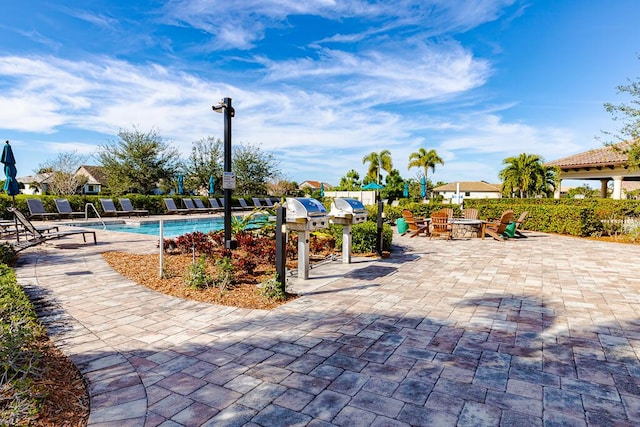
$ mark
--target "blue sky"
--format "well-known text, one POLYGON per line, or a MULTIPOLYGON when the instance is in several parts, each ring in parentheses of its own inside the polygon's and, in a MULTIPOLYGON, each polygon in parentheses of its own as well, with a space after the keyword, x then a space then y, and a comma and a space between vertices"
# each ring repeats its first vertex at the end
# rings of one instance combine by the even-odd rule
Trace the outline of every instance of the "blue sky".
POLYGON ((95 153, 98 146, 115 140, 119 129, 156 130, 186 157, 194 141, 210 136, 223 138, 223 120, 210 106, 229 96, 234 104, 233 143, 252 143, 276 155, 285 178, 297 181, 319 180, 335 184, 352 168, 365 175, 362 158, 372 151, 390 150, 394 165, 404 178, 417 178, 419 169, 407 170, 408 156, 421 147, 436 150, 446 163, 429 176, 435 181, 497 181, 503 158, 526 152, 551 160, 601 146, 601 131, 617 129, 602 103, 625 101, 615 88, 640 75, 640 3, 636 0, 593 1, 435 0, 364 1, 310 0, 220 1, 216 0, 122 1, 110 0, 62 1, 25 0, 4 3, 0 21, 0 139, 10 140, 17 158, 18 175, 28 175, 61 152, 95 153))

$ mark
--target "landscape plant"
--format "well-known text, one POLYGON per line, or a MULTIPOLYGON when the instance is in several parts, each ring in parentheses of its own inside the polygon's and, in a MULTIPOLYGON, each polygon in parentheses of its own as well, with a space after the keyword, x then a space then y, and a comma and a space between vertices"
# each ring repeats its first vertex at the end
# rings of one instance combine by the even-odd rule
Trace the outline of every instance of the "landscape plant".
POLYGON ((4 264, 10 266, 14 265, 14 264, 17 259, 17 252, 11 244, 7 242, 2 242, 0 245, 0 264, 4 264))
POLYGON ((198 289, 202 289, 210 286, 214 284, 215 280, 207 271, 207 263, 205 255, 201 255, 197 261, 188 266, 185 275, 185 284, 190 287, 198 289))
POLYGON ((218 270, 218 277, 216 281, 216 284, 222 293, 230 289, 234 283, 234 267, 230 257, 222 257, 217 260, 215 264, 218 270))
POLYGON ((286 300, 286 292, 284 288, 283 283, 277 280, 276 273, 273 276, 258 285, 262 295, 270 299, 277 301, 282 301, 286 300))
POLYGON ((33 380, 42 374, 41 363, 41 355, 35 344, 37 340, 45 335, 44 328, 39 324, 34 308, 26 295, 16 280, 14 270, 4 264, 0 264, 0 420, 7 425, 29 425, 37 413, 39 399, 43 397, 32 386, 33 380))

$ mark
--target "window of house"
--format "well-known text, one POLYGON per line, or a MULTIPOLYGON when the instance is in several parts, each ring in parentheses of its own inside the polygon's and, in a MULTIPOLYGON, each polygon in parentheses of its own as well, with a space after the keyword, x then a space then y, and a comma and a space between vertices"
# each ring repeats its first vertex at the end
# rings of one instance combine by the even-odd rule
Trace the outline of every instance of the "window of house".
POLYGON ((87 187, 87 191, 90 192, 94 192, 95 190, 95 186, 93 185, 88 185, 87 187))
POLYGON ((470 192, 465 192, 464 195, 465 197, 469 197, 470 196, 470 192))

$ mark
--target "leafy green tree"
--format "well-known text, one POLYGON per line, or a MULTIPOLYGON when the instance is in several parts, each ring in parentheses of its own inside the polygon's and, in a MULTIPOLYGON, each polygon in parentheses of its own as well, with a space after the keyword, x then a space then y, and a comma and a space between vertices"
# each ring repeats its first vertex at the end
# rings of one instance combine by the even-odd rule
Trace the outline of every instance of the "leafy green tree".
POLYGON ((385 188, 381 190, 381 196, 384 198, 401 198, 404 188, 404 181, 397 169, 392 169, 390 173, 386 176, 385 183, 385 188))
POLYGON ((262 151, 257 145, 251 144, 238 144, 233 147, 232 160, 232 169, 235 173, 236 177, 236 193, 243 195, 262 195, 267 194, 266 184, 280 175, 279 164, 276 160, 273 154, 262 151))
POLYGON ((368 182, 375 182, 382 185, 381 169, 389 173, 390 173, 393 168, 391 156, 390 152, 387 150, 383 150, 379 152, 373 152, 363 157, 362 164, 369 164, 365 181, 368 182))
POLYGON ((187 187, 197 189, 201 189, 206 192, 209 187, 209 182, 210 176, 214 176, 214 180, 216 184, 216 189, 221 189, 223 165, 223 151, 224 149, 222 140, 210 137, 193 142, 192 150, 188 160, 185 164, 185 176, 187 176, 187 187))
POLYGON ((98 153, 98 158, 108 176, 108 186, 113 194, 134 193, 151 194, 157 186, 173 181, 181 165, 178 151, 168 145, 154 128, 146 133, 134 127, 133 131, 120 130, 118 134, 118 140, 100 147, 98 153))
POLYGON ((567 192, 567 198, 574 198, 577 196, 581 196, 587 198, 591 198, 600 196, 600 190, 593 189, 586 184, 583 185, 578 187, 571 188, 567 192))
POLYGON ((435 172, 435 168, 437 164, 444 165, 444 161, 437 153, 435 149, 428 150, 428 152, 425 148, 421 148, 416 152, 410 153, 409 159, 408 168, 418 167, 423 168, 425 178, 428 178, 428 172, 430 168, 432 172, 435 172))
POLYGON ((277 197, 289 196, 296 197, 303 193, 298 189, 298 184, 294 181, 290 181, 286 179, 276 179, 277 180, 267 183, 266 186, 267 194, 271 196, 279 196, 277 197))
POLYGON ((620 142, 627 141, 630 143, 616 148, 626 154, 628 158, 627 163, 629 167, 636 169, 640 169, 640 77, 634 81, 630 80, 628 85, 621 85, 617 87, 618 92, 631 97, 631 102, 617 104, 609 103, 604 104, 605 110, 613 115, 613 120, 621 123, 620 129, 616 132, 602 132, 609 137, 612 137, 614 141, 610 141, 605 144, 612 145, 620 142))
POLYGON ((79 193, 84 185, 87 181, 87 177, 82 175, 76 176, 75 173, 79 167, 86 163, 88 157, 78 154, 76 150, 71 152, 59 153, 55 158, 47 161, 39 166, 39 173, 52 173, 47 182, 47 190, 49 194, 60 195, 71 195, 79 193))
POLYGON ((340 182, 336 190, 341 191, 351 191, 360 190, 361 184, 359 173, 353 169, 349 171, 348 170, 347 174, 340 179, 340 182))
POLYGON ((519 197, 521 198, 532 197, 536 195, 550 195, 555 187, 556 177, 556 168, 544 166, 542 158, 538 155, 522 153, 516 157, 508 157, 502 161, 507 166, 501 170, 499 177, 503 180, 502 188, 502 194, 508 197, 519 197))

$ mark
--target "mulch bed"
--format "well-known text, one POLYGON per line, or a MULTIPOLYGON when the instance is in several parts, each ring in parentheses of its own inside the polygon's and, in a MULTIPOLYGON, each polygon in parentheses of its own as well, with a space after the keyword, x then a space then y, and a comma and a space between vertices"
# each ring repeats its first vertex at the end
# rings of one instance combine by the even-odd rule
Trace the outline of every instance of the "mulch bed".
POLYGON ((90 410, 88 393, 82 376, 75 366, 53 343, 48 337, 43 337, 38 343, 39 350, 43 356, 44 373, 41 377, 34 380, 33 388, 45 396, 38 413, 38 418, 30 425, 39 426, 51 426, 82 427, 87 425, 90 410))
MULTIPOLYGON (((198 288, 189 287, 185 283, 184 274, 188 266, 193 263, 192 255, 165 255, 164 262, 165 278, 160 278, 159 254, 133 254, 121 252, 107 252, 102 255, 107 263, 120 274, 135 282, 148 288, 171 296, 203 302, 252 309, 272 309, 296 297, 295 295, 287 295, 287 301, 275 301, 261 295, 257 285, 271 277, 272 265, 258 266, 255 274, 251 275, 246 274, 236 275, 236 283, 228 290, 221 291, 218 287, 198 288)), ((214 266, 210 265, 209 270, 212 275, 216 274, 214 266)))

